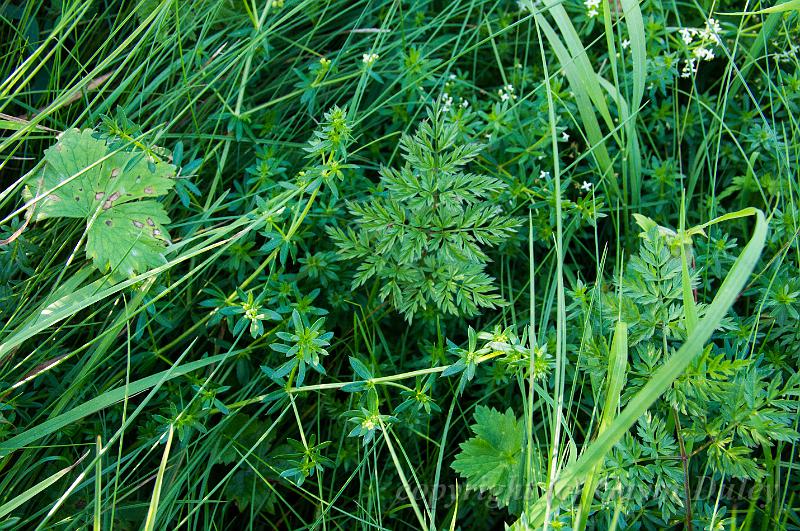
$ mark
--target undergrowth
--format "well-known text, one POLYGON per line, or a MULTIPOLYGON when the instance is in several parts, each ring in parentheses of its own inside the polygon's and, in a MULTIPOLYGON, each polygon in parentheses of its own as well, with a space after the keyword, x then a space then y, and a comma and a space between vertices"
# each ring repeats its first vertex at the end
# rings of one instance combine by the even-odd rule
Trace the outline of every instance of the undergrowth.
POLYGON ((172 0, 4 2, 0 10, 0 529, 542 529, 799 529, 797 463, 800 342, 800 123, 798 2, 632 0, 516 1, 172 0))

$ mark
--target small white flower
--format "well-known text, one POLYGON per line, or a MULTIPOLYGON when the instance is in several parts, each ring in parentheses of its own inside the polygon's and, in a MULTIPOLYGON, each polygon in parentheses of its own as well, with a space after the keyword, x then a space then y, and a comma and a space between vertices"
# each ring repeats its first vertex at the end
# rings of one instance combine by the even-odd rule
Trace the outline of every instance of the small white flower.
POLYGON ((681 77, 686 78, 690 77, 697 72, 697 66, 696 62, 694 58, 689 58, 686 62, 681 72, 681 77))
POLYGON ((626 38, 621 43, 622 50, 623 49, 628 49, 630 46, 630 40, 626 38))
POLYGON ((592 189, 593 183, 587 181, 583 181, 582 185, 580 187, 581 190, 585 191, 589 191, 592 189))
POLYGON ((593 18, 597 16, 599 14, 596 8, 592 8, 587 12, 587 16, 590 18, 593 18))
POLYGON ((535 11, 534 2, 533 0, 517 0, 517 5, 520 11, 525 12, 533 13, 535 11))
POLYGON ((709 18, 706 22, 705 26, 701 32, 700 30, 700 35, 703 40, 710 40, 715 42, 719 45, 720 41, 719 35, 722 31, 718 21, 713 18, 709 18))
POLYGON ((467 108, 469 105, 469 101, 465 99, 461 98, 460 106, 463 108, 467 108))
POLYGON ((451 80, 455 80, 457 77, 455 73, 451 73, 449 76, 450 81, 451 80))
POLYGON ((714 53, 712 49, 702 46, 695 49, 693 53, 695 57, 708 61, 714 60, 714 53))
POLYGON ((506 84, 503 88, 498 90, 498 94, 502 102, 518 99, 514 93, 514 88, 511 84, 506 84))
POLYGON ((540 173, 539 178, 542 179, 546 179, 550 178, 550 172, 542 170, 540 173))
POLYGON ((570 138, 569 132, 565 131, 562 133, 561 140, 564 142, 568 142, 570 138))
POLYGON ((448 112, 451 108, 453 103, 453 98, 447 93, 443 93, 442 98, 443 110, 444 112, 448 112))
POLYGON ((379 55, 375 53, 364 53, 362 56, 362 61, 365 65, 370 66, 372 66, 377 59, 379 59, 379 55))
POLYGON ((693 40, 693 34, 697 31, 692 28, 680 28, 679 32, 683 41, 687 46, 691 44, 693 40))

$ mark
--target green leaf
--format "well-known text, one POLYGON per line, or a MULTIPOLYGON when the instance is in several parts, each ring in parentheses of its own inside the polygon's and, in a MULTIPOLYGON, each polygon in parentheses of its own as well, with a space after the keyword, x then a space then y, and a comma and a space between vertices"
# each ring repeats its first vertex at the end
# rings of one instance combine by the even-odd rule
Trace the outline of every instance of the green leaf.
MULTIPOLYGON (((618 321, 615 326, 615 330, 609 355, 605 399, 601 418, 598 428, 598 434, 604 432, 616 415, 625 382, 628 357, 628 327, 626 322, 618 321)), ((598 464, 589 472, 583 487, 579 512, 575 522, 574 528, 578 531, 585 529, 590 513, 591 507, 599 481, 601 466, 598 464)))
POLYGON ((522 425, 509 407, 504 414, 493 408, 478 406, 474 414, 475 424, 470 427, 476 436, 461 444, 461 451, 452 464, 453 469, 467 479, 467 488, 483 492, 488 491, 497 498, 498 503, 502 506, 509 506, 514 501, 516 493, 521 493, 524 480, 521 457, 524 431, 522 425))
POLYGON ((43 171, 33 175, 26 183, 24 195, 28 198, 35 197, 34 220, 63 217, 86 220, 86 254, 101 271, 112 271, 116 276, 129 277, 165 263, 163 251, 170 238, 164 226, 170 221, 162 205, 154 199, 166 193, 174 187, 175 167, 152 154, 137 150, 114 150, 106 141, 95 138, 91 129, 71 129, 66 131, 55 145, 45 151, 43 171))
POLYGON ((782 13, 788 11, 800 10, 800 0, 791 0, 756 11, 748 12, 741 12, 719 13, 726 15, 753 15, 773 13, 782 13))

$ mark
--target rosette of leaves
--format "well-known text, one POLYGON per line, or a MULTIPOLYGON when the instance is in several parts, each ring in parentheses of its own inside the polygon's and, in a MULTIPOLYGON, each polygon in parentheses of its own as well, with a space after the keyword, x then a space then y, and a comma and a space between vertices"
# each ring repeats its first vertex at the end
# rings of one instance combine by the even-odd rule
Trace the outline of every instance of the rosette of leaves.
POLYGON ((502 302, 495 290, 494 279, 484 271, 489 260, 486 250, 501 243, 516 230, 518 220, 505 215, 495 199, 507 186, 499 180, 485 175, 468 172, 465 167, 480 154, 481 145, 458 143, 459 130, 440 109, 428 109, 428 116, 413 136, 403 135, 400 145, 405 163, 399 168, 381 167, 380 175, 385 194, 371 197, 369 201, 348 203, 355 224, 345 231, 337 227, 328 228, 343 257, 360 262, 353 283, 354 289, 375 277, 381 282, 380 298, 389 302, 410 321, 417 312, 436 310, 447 314, 467 316, 474 315, 482 308, 492 308, 502 302))
POLYGON ((111 139, 98 139, 92 129, 69 129, 63 133, 56 144, 45 151, 43 167, 26 181, 23 195, 26 200, 34 199, 32 219, 37 221, 49 218, 76 218, 86 222, 86 255, 101 272, 109 272, 115 277, 130 277, 165 263, 164 250, 170 239, 165 226, 170 221, 163 206, 156 199, 174 188, 175 166, 163 160, 150 149, 144 150, 134 146, 126 147, 111 139))

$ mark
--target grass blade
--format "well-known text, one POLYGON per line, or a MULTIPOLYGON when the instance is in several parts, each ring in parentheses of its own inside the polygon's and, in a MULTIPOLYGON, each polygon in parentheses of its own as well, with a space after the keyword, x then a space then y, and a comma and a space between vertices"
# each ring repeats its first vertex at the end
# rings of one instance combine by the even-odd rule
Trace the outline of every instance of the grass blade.
POLYGON ((77 466, 88 454, 87 452, 73 464, 65 468, 60 470, 14 498, 0 507, 0 519, 5 517, 18 507, 22 505, 57 482, 77 466))
POLYGON ((166 444, 156 478, 152 496, 144 527, 145 531, 153 531, 156 521, 164 475, 166 468, 173 439, 174 431, 174 426, 170 424, 166 444))
POLYGON ((65 413, 44 422, 0 444, 0 458, 4 458, 14 451, 25 447, 32 443, 57 431, 68 425, 121 401, 127 396, 135 395, 153 387, 157 388, 167 381, 224 360, 230 354, 221 354, 172 368, 134 382, 127 386, 120 387, 102 394, 65 413))
MULTIPOLYGON (((603 433, 616 415, 625 381, 628 357, 628 325, 620 320, 616 325, 609 356, 609 360, 605 401, 598 430, 598 435, 603 433)), ((578 515, 575 522, 574 528, 579 531, 585 529, 594 495, 599 480, 600 464, 597 464, 591 471, 584 485, 578 515)))

